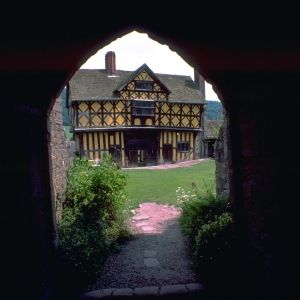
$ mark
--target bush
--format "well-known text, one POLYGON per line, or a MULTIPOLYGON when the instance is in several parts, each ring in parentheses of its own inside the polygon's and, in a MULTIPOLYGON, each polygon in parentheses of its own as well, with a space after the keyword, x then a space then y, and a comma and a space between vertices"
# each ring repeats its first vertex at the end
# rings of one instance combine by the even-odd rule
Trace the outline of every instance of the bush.
POLYGON ((194 183, 192 193, 188 192, 187 194, 182 188, 178 188, 176 192, 177 196, 177 202, 182 212, 180 220, 184 233, 188 235, 193 242, 197 232, 201 227, 201 226, 215 219, 215 216, 219 216, 227 211, 228 201, 228 196, 221 195, 217 197, 213 194, 211 190, 207 190, 203 195, 199 194, 197 188, 194 183))
POLYGON ((124 218, 124 202, 127 196, 125 192, 125 188, 127 181, 127 176, 121 170, 117 169, 111 157, 107 156, 103 161, 100 166, 93 166, 86 158, 80 159, 76 159, 74 165, 70 170, 68 174, 68 183, 66 193, 66 198, 62 210, 62 219, 59 224, 59 239, 62 256, 73 263, 77 270, 86 277, 93 277, 104 261, 108 253, 111 246, 115 246, 119 238, 126 232, 123 226, 124 218))
POLYGON ((87 222, 79 221, 71 222, 63 221, 59 228, 59 239, 62 257, 70 262, 77 270, 80 275, 86 278, 91 278, 95 275, 97 271, 102 265, 108 255, 110 246, 101 224, 87 224, 87 222))
POLYGON ((193 257, 195 266, 198 267, 205 263, 206 263, 213 259, 218 260, 223 259, 226 254, 226 251, 230 243, 231 238, 230 225, 232 222, 231 216, 227 213, 223 213, 222 215, 216 216, 213 222, 209 221, 208 223, 203 225, 199 228, 195 237, 193 248, 193 257))
POLYGON ((198 267, 205 262, 209 261, 214 257, 219 256, 222 252, 230 243, 230 224, 232 223, 232 219, 227 210, 229 197, 224 195, 216 197, 214 193, 210 190, 207 190, 205 194, 201 195, 198 192, 196 185, 193 182, 192 187, 192 193, 187 193, 179 187, 176 192, 177 196, 177 201, 182 213, 180 218, 180 222, 184 233, 188 235, 191 242, 193 254, 194 265, 198 267))

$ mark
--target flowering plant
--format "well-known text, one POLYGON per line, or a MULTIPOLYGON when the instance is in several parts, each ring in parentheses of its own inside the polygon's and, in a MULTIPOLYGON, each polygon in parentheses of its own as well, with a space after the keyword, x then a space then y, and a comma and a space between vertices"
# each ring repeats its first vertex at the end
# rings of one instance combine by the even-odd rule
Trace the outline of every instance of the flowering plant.
POLYGON ((186 193, 184 189, 180 187, 178 187, 176 191, 176 194, 177 204, 180 210, 182 210, 183 206, 187 203, 190 202, 193 195, 190 194, 190 191, 189 191, 186 193))

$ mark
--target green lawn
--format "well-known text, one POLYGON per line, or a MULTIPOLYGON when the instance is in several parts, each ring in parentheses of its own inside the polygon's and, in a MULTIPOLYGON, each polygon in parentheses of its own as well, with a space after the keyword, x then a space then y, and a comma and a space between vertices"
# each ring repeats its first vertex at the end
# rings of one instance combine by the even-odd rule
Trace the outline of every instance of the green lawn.
POLYGON ((178 168, 163 170, 153 170, 149 169, 145 170, 142 169, 138 170, 128 170, 124 171, 129 175, 127 190, 130 196, 132 208, 136 208, 140 203, 149 202, 155 202, 161 204, 176 204, 176 189, 179 187, 184 188, 186 192, 192 190, 192 181, 196 184, 199 192, 204 192, 208 189, 215 191, 215 161, 206 161, 190 167, 178 168))

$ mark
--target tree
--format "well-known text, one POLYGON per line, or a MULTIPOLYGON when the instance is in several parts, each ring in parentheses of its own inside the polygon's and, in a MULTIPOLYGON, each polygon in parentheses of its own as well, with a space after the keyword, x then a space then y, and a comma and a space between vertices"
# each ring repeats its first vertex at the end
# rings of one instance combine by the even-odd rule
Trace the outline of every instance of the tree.
POLYGON ((207 100, 207 119, 210 120, 221 120, 223 119, 223 115, 222 110, 223 110, 222 103, 218 101, 215 101, 207 100))
POLYGON ((61 94, 62 102, 62 111, 63 125, 65 126, 69 126, 70 124, 68 110, 66 107, 66 89, 65 87, 61 94))

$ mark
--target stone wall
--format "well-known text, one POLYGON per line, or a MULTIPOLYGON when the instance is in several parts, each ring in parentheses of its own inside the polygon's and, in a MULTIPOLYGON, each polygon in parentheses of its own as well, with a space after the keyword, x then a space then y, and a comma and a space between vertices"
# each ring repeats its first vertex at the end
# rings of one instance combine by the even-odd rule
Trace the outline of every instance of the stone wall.
POLYGON ((61 97, 60 97, 53 100, 49 108, 48 113, 48 123, 49 145, 49 150, 50 172, 51 182, 52 196, 55 202, 56 212, 56 218, 59 223, 61 212, 61 206, 64 200, 65 194, 65 189, 67 182, 67 171, 69 167, 73 164, 73 152, 75 148, 75 142, 67 140, 65 131, 63 125, 62 116, 62 112, 61 97))
POLYGON ((202 136, 202 135, 201 131, 200 133, 199 131, 196 135, 194 145, 194 159, 198 159, 202 158, 203 154, 202 136))
POLYGON ((299 258, 300 246, 296 241, 299 224, 299 172, 300 163, 298 147, 286 147, 292 145, 300 128, 299 109, 299 103, 296 81, 291 77, 270 78, 256 75, 255 79, 245 80, 239 83, 236 79, 230 88, 232 92, 228 92, 225 107, 227 113, 228 140, 227 146, 229 167, 230 198, 234 218, 235 236, 246 251, 256 276, 263 285, 262 289, 273 299, 292 299, 291 295, 284 295, 296 287, 294 277, 297 272, 296 262, 299 258), (243 89, 234 89, 234 87, 243 85, 243 89), (282 99, 284 99, 284 105, 280 105, 282 99), (283 109, 288 107, 293 107, 293 109, 283 109))
POLYGON ((228 195, 229 193, 229 175, 228 160, 227 143, 227 139, 226 137, 227 133, 226 118, 224 118, 224 120, 221 126, 219 131, 219 135, 215 143, 215 150, 214 155, 216 166, 216 191, 217 195, 224 193, 228 195))

